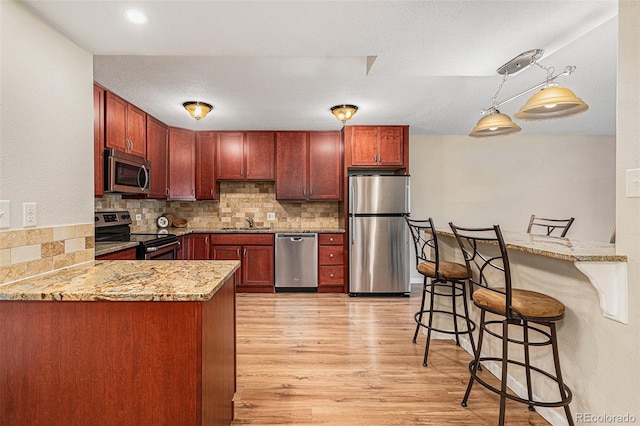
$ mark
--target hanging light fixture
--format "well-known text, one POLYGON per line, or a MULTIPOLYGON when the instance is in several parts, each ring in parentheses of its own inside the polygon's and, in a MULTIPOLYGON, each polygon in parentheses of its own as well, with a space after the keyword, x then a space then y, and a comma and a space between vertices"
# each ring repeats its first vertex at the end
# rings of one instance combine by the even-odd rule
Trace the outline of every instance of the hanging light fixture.
POLYGON ((350 120, 357 111, 358 107, 354 105, 342 104, 343 105, 338 105, 331 107, 331 111, 336 118, 343 123, 345 123, 350 120))
POLYGON ((204 102, 194 101, 189 101, 184 103, 183 102, 183 107, 188 111, 191 116, 197 120, 204 118, 213 108, 210 104, 204 102))
POLYGON ((521 54, 497 69, 498 73, 504 75, 503 80, 498 90, 492 99, 492 104, 490 108, 481 110, 481 114, 485 115, 468 136, 477 137, 483 137, 512 134, 521 130, 519 126, 512 122, 508 116, 499 113, 498 107, 536 89, 543 88, 530 98, 515 116, 517 119, 528 120, 541 120, 566 117, 578 114, 588 110, 589 106, 569 89, 560 87, 554 82, 558 77, 572 74, 575 70, 576 66, 567 66, 562 73, 553 76, 554 68, 541 65, 538 61, 544 51, 540 49, 534 49, 521 54), (508 76, 520 71, 531 65, 536 65, 547 72, 547 76, 544 81, 507 99, 497 102, 496 98, 508 76))

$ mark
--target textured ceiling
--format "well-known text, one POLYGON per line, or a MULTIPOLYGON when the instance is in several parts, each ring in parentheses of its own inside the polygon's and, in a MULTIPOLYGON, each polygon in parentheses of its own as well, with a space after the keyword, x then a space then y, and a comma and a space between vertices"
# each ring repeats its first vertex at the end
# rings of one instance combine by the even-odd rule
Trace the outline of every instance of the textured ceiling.
MULTIPOLYGON (((591 106, 588 112, 571 118, 534 123, 520 123, 524 134, 614 135, 616 114, 617 0, 498 1, 494 0, 453 1, 91 1, 25 1, 29 6, 54 26, 94 55, 94 79, 168 125, 194 129, 231 130, 235 129, 336 130, 343 126, 328 112, 331 106, 341 103, 353 103, 361 108, 349 124, 410 124, 411 134, 467 134, 480 117, 479 109, 489 106, 502 78, 494 70, 525 50, 536 48, 546 50, 541 63, 560 71, 567 65, 578 66, 575 74, 557 79, 558 84, 569 87, 591 106), (189 99, 211 103, 215 110, 203 120, 194 121, 180 105, 189 99), (132 6, 148 15, 148 23, 136 26, 124 19, 124 11, 132 6)), ((504 99, 545 79, 545 71, 535 66, 508 78, 497 100, 504 99)), ((499 108, 512 116, 527 99, 525 95, 499 108)))

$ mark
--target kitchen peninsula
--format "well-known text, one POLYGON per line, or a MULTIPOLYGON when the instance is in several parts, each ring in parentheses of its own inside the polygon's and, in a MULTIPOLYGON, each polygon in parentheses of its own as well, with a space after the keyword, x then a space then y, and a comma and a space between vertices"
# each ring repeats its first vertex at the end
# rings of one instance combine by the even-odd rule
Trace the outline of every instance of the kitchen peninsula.
POLYGON ((0 345, 2 357, 0 364, 0 417, 9 424, 41 424, 58 425, 81 424, 229 424, 233 417, 233 399, 235 391, 235 291, 234 274, 240 265, 238 261, 94 261, 0 287, 0 345))

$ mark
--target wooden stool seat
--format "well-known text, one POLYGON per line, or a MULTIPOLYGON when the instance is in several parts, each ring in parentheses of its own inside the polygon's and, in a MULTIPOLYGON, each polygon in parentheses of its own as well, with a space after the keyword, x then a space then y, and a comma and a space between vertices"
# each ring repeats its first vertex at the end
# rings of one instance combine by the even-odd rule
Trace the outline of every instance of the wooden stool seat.
MULTIPOLYGON (((444 279, 454 279, 463 280, 468 278, 468 274, 466 265, 441 260, 439 263, 439 270, 440 276, 444 279)), ((435 262, 423 261, 418 264, 417 269, 420 273, 430 278, 438 278, 435 262)))
MULTIPOLYGON (((565 308, 564 304, 552 297, 541 293, 527 290, 517 289, 512 289, 512 309, 514 314, 525 319, 533 321, 538 320, 557 320, 564 316, 565 308)), ((482 288, 475 291, 472 296, 475 304, 481 309, 485 309, 493 313, 505 316, 506 296, 496 291, 504 292, 506 288, 495 288, 492 290, 482 288)))

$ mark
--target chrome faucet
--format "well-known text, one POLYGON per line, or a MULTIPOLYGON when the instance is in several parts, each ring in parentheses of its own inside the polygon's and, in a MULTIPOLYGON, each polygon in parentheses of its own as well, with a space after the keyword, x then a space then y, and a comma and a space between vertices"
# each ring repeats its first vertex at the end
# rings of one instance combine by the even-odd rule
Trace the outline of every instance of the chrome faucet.
POLYGON ((253 223, 253 219, 252 217, 248 217, 244 219, 249 223, 249 228, 253 228, 254 222, 253 223))

